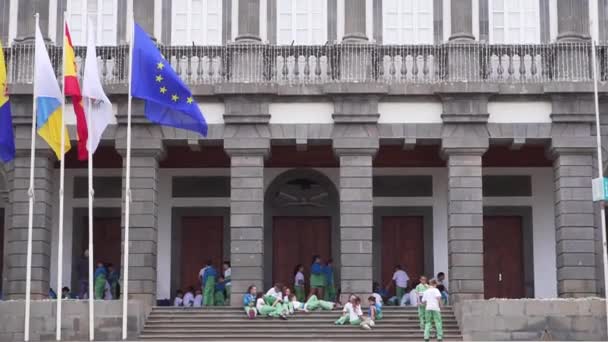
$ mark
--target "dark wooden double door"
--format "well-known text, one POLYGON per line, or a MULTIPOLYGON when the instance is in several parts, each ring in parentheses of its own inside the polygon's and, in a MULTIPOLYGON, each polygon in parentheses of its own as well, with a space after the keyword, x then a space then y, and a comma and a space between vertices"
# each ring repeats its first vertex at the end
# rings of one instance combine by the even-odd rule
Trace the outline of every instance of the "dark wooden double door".
MULTIPOLYGON (((94 217, 93 222, 93 263, 102 262, 106 264, 110 263, 114 265, 115 270, 120 271, 122 256, 121 252, 122 240, 121 217, 94 217)), ((82 241, 82 250, 88 249, 88 218, 85 218, 82 226, 85 230, 82 241)))
POLYGON ((294 272, 295 266, 299 264, 303 264, 305 271, 305 277, 307 285, 310 274, 310 267, 313 255, 320 255, 324 261, 331 257, 331 217, 291 217, 279 216, 273 218, 273 264, 272 272, 273 283, 279 282, 293 288, 294 272))
POLYGON ((493 298, 522 298, 525 296, 524 285, 524 272, 522 218, 518 216, 484 216, 483 242, 484 260, 484 293, 486 299, 493 298))
POLYGON ((200 283, 198 275, 201 268, 206 264, 207 260, 211 260, 218 273, 222 271, 223 255, 224 225, 222 216, 190 216, 182 218, 181 236, 180 263, 181 272, 179 288, 186 290, 191 286, 198 287, 200 283))
MULTIPOLYGON (((424 272, 424 242, 423 217, 419 216, 382 216, 381 247, 381 266, 382 286, 392 281, 395 265, 401 265, 407 273, 410 278, 408 286, 412 286, 424 272)), ((392 294, 396 293, 392 288, 392 294)))

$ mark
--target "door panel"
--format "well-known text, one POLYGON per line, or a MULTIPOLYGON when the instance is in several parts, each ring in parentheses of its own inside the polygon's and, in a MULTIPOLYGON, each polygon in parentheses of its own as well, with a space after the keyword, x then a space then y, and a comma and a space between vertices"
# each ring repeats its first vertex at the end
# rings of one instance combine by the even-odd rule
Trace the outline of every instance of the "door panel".
MULTIPOLYGON (((112 263, 117 271, 120 271, 121 259, 121 246, 122 240, 121 221, 121 217, 104 218, 100 218, 94 218, 93 233, 93 246, 94 262, 100 261, 104 263, 112 263)), ((85 237, 84 244, 88 247, 88 235, 85 237)), ((84 226, 88 228, 88 223, 84 226)))
POLYGON ((521 217, 515 216, 484 216, 483 246, 484 248, 484 288, 485 298, 524 298, 523 238, 522 225, 521 217))
MULTIPOLYGON (((382 287, 391 281, 395 265, 400 264, 407 273, 411 280, 407 285, 412 285, 424 271, 424 248, 423 217, 419 216, 386 216, 382 218, 382 245, 381 243, 382 287)), ((394 287, 392 291, 394 295, 394 287)))
POLYGON ((223 217, 219 216, 202 216, 200 217, 182 217, 181 244, 181 275, 179 288, 186 289, 191 286, 199 287, 200 283, 198 276, 200 270, 210 258, 214 266, 220 273, 223 260, 223 217))
POLYGON ((331 257, 331 221, 330 217, 273 217, 273 283, 280 282, 292 288, 293 287, 294 269, 297 264, 303 264, 305 269, 305 275, 306 283, 308 283, 311 262, 313 255, 320 255, 324 261, 331 257))

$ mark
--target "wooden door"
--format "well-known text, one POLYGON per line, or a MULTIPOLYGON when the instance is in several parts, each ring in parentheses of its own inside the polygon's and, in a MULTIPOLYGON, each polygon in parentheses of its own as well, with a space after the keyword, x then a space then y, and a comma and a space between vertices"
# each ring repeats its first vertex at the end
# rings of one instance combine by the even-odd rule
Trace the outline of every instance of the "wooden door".
POLYGON ((179 288, 185 290, 191 286, 200 287, 200 281, 198 275, 200 270, 210 258, 214 266, 220 273, 223 261, 223 217, 219 216, 201 216, 199 217, 182 217, 181 242, 181 275, 179 288))
POLYGON ((305 269, 305 277, 307 285, 310 274, 310 267, 313 255, 320 255, 324 261, 331 257, 331 221, 330 217, 273 217, 273 283, 280 282, 290 287, 293 287, 294 269, 297 264, 303 264, 305 269))
POLYGON ((483 244, 484 256, 484 291, 486 299, 493 298, 520 298, 524 297, 523 241, 522 224, 521 217, 515 216, 484 216, 483 244))
MULTIPOLYGON (((401 265, 404 269, 410 278, 409 286, 418 280, 419 276, 424 274, 424 246, 423 223, 423 217, 419 216, 386 216, 382 218, 382 233, 381 256, 382 282, 381 287, 392 281, 392 277, 395 265, 401 265)), ((394 287, 391 293, 394 294, 394 287)))
MULTIPOLYGON (((116 271, 120 271, 121 259, 121 246, 122 240, 121 221, 121 217, 101 218, 97 217, 94 218, 93 235, 93 260, 96 264, 99 260, 105 264, 112 263, 116 271)), ((86 235, 84 243, 88 246, 88 235, 86 235)))

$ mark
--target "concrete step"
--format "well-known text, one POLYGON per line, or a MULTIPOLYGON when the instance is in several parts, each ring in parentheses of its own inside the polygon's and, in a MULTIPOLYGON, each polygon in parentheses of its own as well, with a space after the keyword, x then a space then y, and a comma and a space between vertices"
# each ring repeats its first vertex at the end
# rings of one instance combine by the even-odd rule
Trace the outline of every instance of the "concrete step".
MULTIPOLYGON (((203 339, 207 341, 212 340, 234 341, 239 340, 247 341, 256 340, 267 341, 272 339, 284 341, 289 340, 303 340, 307 341, 314 340, 330 341, 335 340, 347 340, 352 341, 357 339, 366 341, 373 340, 390 340, 399 341, 414 340, 419 341, 423 340, 423 333, 409 333, 391 334, 375 331, 366 331, 359 329, 354 331, 350 330, 346 331, 342 334, 330 334, 323 332, 303 334, 286 334, 274 332, 258 333, 248 333, 240 334, 221 332, 223 333, 206 333, 202 335, 198 334, 149 334, 145 333, 140 336, 140 340, 165 341, 199 341, 203 339)), ((452 334, 444 334, 443 341, 461 341, 463 336, 452 334)), ((435 339, 434 334, 431 338, 435 339)))
MULTIPOLYGON (((146 322, 146 328, 183 329, 194 329, 202 327, 221 327, 225 329, 234 329, 245 328, 249 329, 266 328, 272 328, 284 326, 293 327, 324 328, 330 326, 334 326, 333 322, 322 321, 311 322, 291 319, 286 321, 281 320, 269 321, 252 320, 248 322, 220 322, 216 321, 206 322, 191 322, 185 323, 181 322, 177 323, 171 322, 146 322)), ((377 322, 379 327, 391 327, 404 329, 420 327, 418 322, 386 321, 382 320, 377 322)), ((458 328, 457 322, 453 321, 449 322, 443 322, 444 329, 451 328, 458 328)))

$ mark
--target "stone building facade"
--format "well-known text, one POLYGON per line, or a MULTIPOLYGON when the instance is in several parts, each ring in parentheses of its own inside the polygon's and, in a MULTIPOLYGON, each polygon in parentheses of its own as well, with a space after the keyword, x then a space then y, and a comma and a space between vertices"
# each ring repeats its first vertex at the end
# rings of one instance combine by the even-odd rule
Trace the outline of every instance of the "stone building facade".
MULTIPOLYGON (((536 298, 597 296, 604 294, 598 212, 591 200, 591 180, 596 174, 590 35, 599 40, 598 64, 602 81, 608 76, 606 40, 608 4, 603 0, 535 0, 533 33, 539 37, 528 44, 493 43, 499 33, 497 0, 432 0, 430 44, 382 44, 390 34, 386 0, 332 0, 313 2, 323 5, 322 39, 326 44, 293 44, 281 44, 280 0, 221 0, 219 45, 172 44, 176 15, 171 1, 116 1, 115 46, 99 47, 103 81, 115 109, 116 121, 106 132, 96 157, 95 258, 120 264, 126 134, 127 82, 127 12, 157 40, 164 54, 192 90, 209 124, 209 136, 202 137, 179 130, 151 125, 143 115, 143 103, 134 100, 133 118, 130 295, 147 303, 171 297, 175 290, 193 285, 199 269, 208 257, 219 267, 222 259, 232 262, 232 304, 237 306, 250 283, 267 288, 274 281, 292 282, 291 272, 296 263, 308 265, 313 254, 335 259, 336 281, 343 293, 369 294, 374 281, 387 283, 393 264, 403 264, 411 275, 447 273, 453 302, 493 297, 536 298)), ((2 229, 2 293, 5 299, 24 297, 30 154, 32 29, 34 12, 39 12, 54 63, 60 65, 57 43, 67 1, 2 0, 1 34, 8 39, 9 89, 17 140, 16 161, 0 167, 0 218, 2 229)), ((86 165, 69 153, 67 159, 65 237, 58 237, 58 163, 42 140, 36 149, 32 287, 34 298, 44 298, 56 283, 57 239, 64 238, 64 284, 78 286, 75 266, 86 242, 86 165)), ((608 108, 605 83, 600 83, 600 108, 603 115, 608 108)), ((69 130, 75 138, 73 120, 69 130)))

